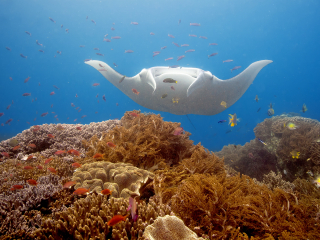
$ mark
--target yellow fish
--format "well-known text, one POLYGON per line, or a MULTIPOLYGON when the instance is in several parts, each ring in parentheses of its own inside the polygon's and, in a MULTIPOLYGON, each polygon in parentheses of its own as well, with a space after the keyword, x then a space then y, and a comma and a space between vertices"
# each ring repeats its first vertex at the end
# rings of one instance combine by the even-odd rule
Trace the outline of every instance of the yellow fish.
POLYGON ((231 127, 235 127, 233 126, 237 125, 237 115, 235 114, 231 115, 233 114, 228 114, 232 117, 229 117, 229 124, 231 124, 231 127))
POLYGON ((284 127, 286 127, 291 130, 293 130, 297 128, 298 126, 291 122, 290 122, 287 124, 284 123, 284 127))
POLYGON ((179 99, 180 98, 172 98, 172 102, 174 103, 178 103, 179 99))
POLYGON ((226 108, 227 108, 227 103, 224 101, 222 101, 220 105, 226 108))
POLYGON ((316 187, 320 187, 320 176, 318 176, 314 181, 314 183, 318 186, 316 187))
POLYGON ((293 156, 291 157, 294 158, 298 159, 300 155, 300 152, 298 152, 295 150, 294 150, 289 153, 293 156))

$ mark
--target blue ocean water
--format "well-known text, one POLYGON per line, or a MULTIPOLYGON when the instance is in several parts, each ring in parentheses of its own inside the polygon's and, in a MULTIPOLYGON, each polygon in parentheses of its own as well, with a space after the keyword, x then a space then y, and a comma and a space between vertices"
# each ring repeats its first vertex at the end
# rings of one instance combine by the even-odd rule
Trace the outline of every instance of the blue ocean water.
POLYGON ((258 1, 254 0, 198 1, 163 0, 159 1, 104 1, 68 1, 64 0, 50 1, 25 0, 17 1, 1 0, 0 5, 0 77, 1 81, 0 110, 4 114, 0 119, 0 123, 4 123, 9 119, 14 119, 11 123, 0 127, 0 140, 9 138, 34 125, 49 123, 80 123, 84 124, 122 117, 125 111, 139 109, 143 112, 152 112, 161 114, 165 121, 181 122, 181 126, 192 134, 191 138, 196 143, 201 142, 208 150, 216 151, 228 144, 243 144, 254 138, 253 128, 268 117, 267 112, 270 102, 274 105, 275 115, 291 112, 299 113, 303 116, 319 120, 320 85, 319 80, 319 40, 320 4, 318 0, 302 1, 258 1), (222 113, 211 116, 189 115, 192 125, 187 117, 147 109, 137 104, 110 83, 97 71, 84 63, 84 59, 94 59, 103 61, 111 66, 116 63, 118 72, 127 76, 134 76, 144 68, 178 64, 184 67, 195 67, 209 71, 221 79, 228 79, 237 75, 253 62, 266 59, 274 61, 260 72, 253 83, 239 101, 222 113), (184 53, 187 48, 178 48, 172 44, 173 39, 169 38, 167 34, 172 34, 178 44, 188 44, 195 52, 187 53, 185 58, 177 63, 176 58, 184 53), (219 120, 228 120, 228 114, 235 113, 241 120, 236 127, 231 127, 228 123, 218 124, 219 120), (113 36, 121 36, 121 39, 108 42, 102 41, 107 33, 109 39, 113 36), (163 46, 167 46, 158 56, 152 57, 154 51, 159 51, 163 46), (309 110, 305 113, 300 112, 304 102, 309 110), (93 48, 99 48, 104 57, 98 56, 93 48), (218 55, 208 59, 207 55, 218 51, 218 55), (231 73, 230 69, 236 66, 243 67, 231 73), (190 23, 201 23, 198 27, 190 26, 190 23), (232 63, 222 63, 227 59, 234 59, 232 63), (31 93, 31 96, 23 97, 22 93, 31 93), (259 102, 254 101, 256 94, 260 98, 259 102), (130 48, 134 53, 123 53, 130 48), (196 34, 197 38, 189 37, 189 34, 196 34), (44 112, 48 112, 48 116, 40 117, 44 112), (209 46, 209 43, 217 43, 217 46, 209 46), (175 57, 170 61, 163 60, 170 57, 175 57), (26 77, 31 77, 28 82, 24 83, 26 77), (200 34, 208 39, 199 39, 200 34), (101 83, 93 88, 92 83, 101 83), (107 101, 101 100, 104 94, 107 101), (138 25, 129 24, 137 21, 138 25), (25 31, 31 32, 30 37, 25 31), (26 60, 20 54, 27 56, 26 60), (37 41, 44 46, 37 45, 37 41))

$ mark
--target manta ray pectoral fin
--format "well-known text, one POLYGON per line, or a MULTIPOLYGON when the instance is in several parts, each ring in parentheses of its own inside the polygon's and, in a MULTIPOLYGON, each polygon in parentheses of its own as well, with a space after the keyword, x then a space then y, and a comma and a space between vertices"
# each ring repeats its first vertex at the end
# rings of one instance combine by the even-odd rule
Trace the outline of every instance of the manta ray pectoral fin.
POLYGON ((262 60, 253 63, 248 66, 245 70, 236 76, 230 79, 226 80, 221 80, 217 78, 215 78, 213 82, 217 82, 216 83, 217 86, 221 86, 221 89, 223 89, 223 91, 218 91, 224 95, 219 97, 224 101, 227 102, 228 106, 229 107, 235 103, 246 91, 252 83, 257 75, 263 67, 273 62, 274 61, 268 60, 262 60))

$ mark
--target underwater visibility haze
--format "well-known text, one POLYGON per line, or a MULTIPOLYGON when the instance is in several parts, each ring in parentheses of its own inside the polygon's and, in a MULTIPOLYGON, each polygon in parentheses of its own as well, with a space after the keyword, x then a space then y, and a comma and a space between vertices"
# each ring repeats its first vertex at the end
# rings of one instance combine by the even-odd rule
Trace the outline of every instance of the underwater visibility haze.
POLYGON ((116 1, 98 0, 15 1, 1 0, 0 5, 0 79, 1 83, 0 104, 0 239, 171 239, 175 235, 181 239, 320 239, 320 111, 319 40, 320 4, 318 0, 303 1, 209 0, 116 1))
MULTIPOLYGON (((280 3, 276 1, 203 1, 199 3, 192 1, 140 1, 136 2, 116 1, 78 1, 76 5, 73 1, 59 1, 54 3, 49 1, 1 1, 1 43, 2 47, 1 74, 1 115, 1 139, 6 139, 33 125, 48 123, 87 123, 109 119, 120 118, 126 110, 139 109, 143 112, 159 113, 165 120, 181 122, 184 129, 192 132, 191 139, 202 144, 210 150, 219 150, 228 143, 243 144, 254 138, 253 128, 266 118, 270 103, 274 105, 275 115, 291 112, 300 113, 304 102, 309 109, 303 116, 317 118, 319 113, 315 110, 319 101, 317 90, 319 86, 317 69, 319 65, 318 52, 318 30, 315 24, 320 21, 316 11, 320 4, 316 1, 297 1, 280 3), (188 117, 150 110, 135 103, 117 89, 98 73, 84 63, 84 59, 89 59, 103 61, 125 76, 134 76, 144 69, 153 67, 178 65, 182 67, 198 68, 211 73, 221 79, 229 79, 239 74, 253 62, 261 60, 273 60, 272 64, 262 70, 240 100, 220 114, 210 116, 188 115, 188 117), (235 114, 241 119, 235 128, 228 125, 228 114, 235 114), (183 59, 177 61, 177 57, 185 55, 183 59), (260 101, 254 101, 257 94, 260 101), (220 119, 227 122, 219 124, 220 119), (4 123, 11 118, 10 124, 4 123), (31 96, 22 96, 29 92, 31 96), (242 67, 231 71, 236 66, 242 67), (47 111, 48 115, 41 117, 47 111)), ((207 105, 204 98, 198 105, 207 105)))

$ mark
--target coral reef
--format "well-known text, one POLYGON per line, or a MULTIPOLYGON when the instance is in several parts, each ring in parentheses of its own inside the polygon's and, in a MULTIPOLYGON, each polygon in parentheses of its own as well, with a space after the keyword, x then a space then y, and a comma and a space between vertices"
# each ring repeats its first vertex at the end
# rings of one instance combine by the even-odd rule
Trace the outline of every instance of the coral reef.
POLYGON ((167 215, 163 217, 158 217, 154 222, 154 223, 146 227, 146 228, 143 235, 146 239, 153 240, 164 240, 168 239, 177 240, 185 239, 192 240, 203 239, 202 237, 198 238, 197 235, 184 225, 183 221, 175 216, 169 216, 167 215))
POLYGON ((75 124, 46 124, 39 126, 34 126, 24 131, 13 138, 0 142, 0 152, 7 152, 10 157, 17 157, 18 153, 22 156, 39 152, 45 157, 49 157, 59 150, 65 150, 74 149, 84 154, 85 151, 82 145, 82 140, 85 139, 89 140, 93 136, 95 135, 99 138, 102 134, 102 132, 107 131, 120 124, 120 121, 116 120, 111 120, 97 123, 91 123, 87 125, 75 124), (20 148, 16 150, 13 150, 12 140, 16 140, 20 148), (51 134, 55 137, 49 137, 48 134, 51 134), (30 148, 30 144, 34 144, 34 146, 30 148))
POLYGON ((104 154, 102 159, 112 162, 121 162, 130 163, 137 167, 145 169, 154 170, 160 168, 165 165, 171 166, 175 165, 184 158, 190 157, 194 148, 193 141, 189 140, 190 133, 186 132, 182 134, 176 135, 173 134, 174 130, 180 126, 180 123, 164 122, 159 115, 145 115, 138 112, 126 112, 124 116, 121 120, 122 126, 118 126, 103 134, 101 140, 99 137, 95 136, 88 141, 84 141, 84 146, 86 147, 88 156, 92 157, 97 153, 104 154), (108 143, 115 144, 115 147, 108 146, 108 143))
POLYGON ((282 179, 282 175, 280 174, 281 173, 277 174, 276 173, 272 171, 268 174, 263 175, 263 179, 262 183, 255 181, 255 183, 260 184, 265 184, 269 189, 274 190, 275 188, 279 188, 285 191, 293 193, 295 186, 294 184, 289 182, 282 179))
POLYGON ((54 218, 47 219, 43 222, 42 227, 34 232, 33 236, 42 239, 83 239, 94 238, 96 237, 100 239, 134 239, 141 238, 145 227, 153 223, 158 216, 163 216, 171 212, 169 207, 163 205, 159 206, 151 199, 148 205, 144 202, 138 205, 138 219, 134 223, 130 217, 125 220, 125 221, 111 227, 106 224, 114 215, 126 215, 127 213, 128 202, 122 198, 112 198, 108 200, 106 196, 93 194, 84 198, 77 200, 72 207, 67 208, 65 211, 55 213, 54 218))
POLYGON ((283 178, 288 181, 293 181, 297 178, 308 178, 307 171, 312 171, 314 175, 320 174, 320 123, 315 120, 297 116, 291 117, 287 115, 280 115, 280 116, 269 118, 258 124, 254 130, 256 138, 243 146, 238 146, 232 145, 226 146, 219 152, 214 153, 218 156, 225 158, 225 163, 240 172, 262 181, 263 175, 267 174, 271 171, 276 172, 281 172, 283 178), (288 124, 294 126, 290 128, 288 124))
POLYGON ((214 153, 219 157, 224 157, 224 160, 227 165, 239 172, 251 176, 249 177, 255 178, 262 182, 263 178, 263 174, 267 174, 271 171, 278 171, 279 167, 277 163, 277 157, 271 153, 267 150, 263 144, 258 141, 253 140, 243 146, 230 144, 231 145, 226 146, 219 152, 214 153))
POLYGON ((176 193, 172 198, 172 203, 169 204, 176 215, 181 218, 190 229, 194 229, 198 235, 206 234, 213 239, 230 239, 237 231, 238 226, 245 233, 255 237, 259 237, 263 236, 267 233, 276 238, 284 234, 290 237, 285 239, 316 239, 319 235, 320 228, 319 223, 316 218, 309 218, 311 212, 307 205, 300 202, 294 194, 278 189, 271 190, 264 186, 260 186, 254 183, 252 179, 244 175, 240 176, 219 179, 215 176, 210 176, 201 174, 194 174, 182 182, 178 188, 176 193))
POLYGON ((318 239, 320 235, 320 193, 313 183, 313 175, 320 172, 318 139, 313 134, 318 131, 318 123, 298 117, 290 118, 286 116, 270 118, 256 127, 256 134, 264 143, 256 139, 243 146, 229 145, 216 154, 209 151, 199 144, 195 145, 189 138, 190 133, 182 131, 179 123, 164 122, 159 115, 134 112, 127 112, 121 120, 85 125, 79 130, 73 125, 45 125, 29 129, 14 138, 0 143, 0 151, 7 151, 10 157, 4 157, 0 165, 0 239, 163 239, 236 239, 240 240, 273 239, 318 239), (297 159, 283 156, 288 150, 281 142, 294 146, 290 139, 297 139, 298 145, 293 149, 301 152, 297 159), (75 154, 53 155, 56 150, 69 150, 74 148, 82 153, 79 157, 75 154), (77 195, 74 191, 80 187, 90 188, 88 195, 77 195), (116 214, 126 218, 115 225, 108 223, 116 214), (61 187, 72 179, 78 183, 70 188, 61 187), (100 191, 106 188, 112 191, 112 196, 101 195, 100 191), (288 122, 296 124, 299 128, 294 129, 285 127, 288 122), (38 182, 37 186, 32 186, 26 182, 32 178, 38 182), (128 196, 132 206, 137 204, 137 212, 131 209, 130 215, 128 196), (20 184, 23 189, 12 189, 12 186, 20 184), (310 137, 310 141, 300 141, 306 136, 310 137), (53 138, 48 138, 47 134, 57 135, 53 138), (25 160, 26 153, 33 156, 25 160), (250 177, 256 176, 260 183, 250 177), (295 179, 293 184, 286 181, 295 179))
MULTIPOLYGON (((22 214, 24 212, 32 208, 36 209, 46 200, 53 196, 54 194, 62 189, 62 185, 59 182, 59 176, 51 175, 43 176, 38 179, 38 186, 30 186, 23 183, 23 189, 18 190, 14 191, 10 191, 10 190, 0 194, 0 234, 8 233, 12 233, 19 229, 26 229, 26 221, 22 214)), ((36 222, 41 222, 38 215, 36 222)))
POLYGON ((153 179, 153 173, 135 167, 130 164, 124 163, 96 162, 84 165, 80 168, 73 174, 72 181, 79 182, 75 185, 75 189, 81 187, 88 188, 92 191, 99 193, 104 189, 112 190, 112 196, 117 198, 120 197, 127 198, 131 196, 135 196, 139 195, 140 186, 147 182, 149 179, 153 179))

